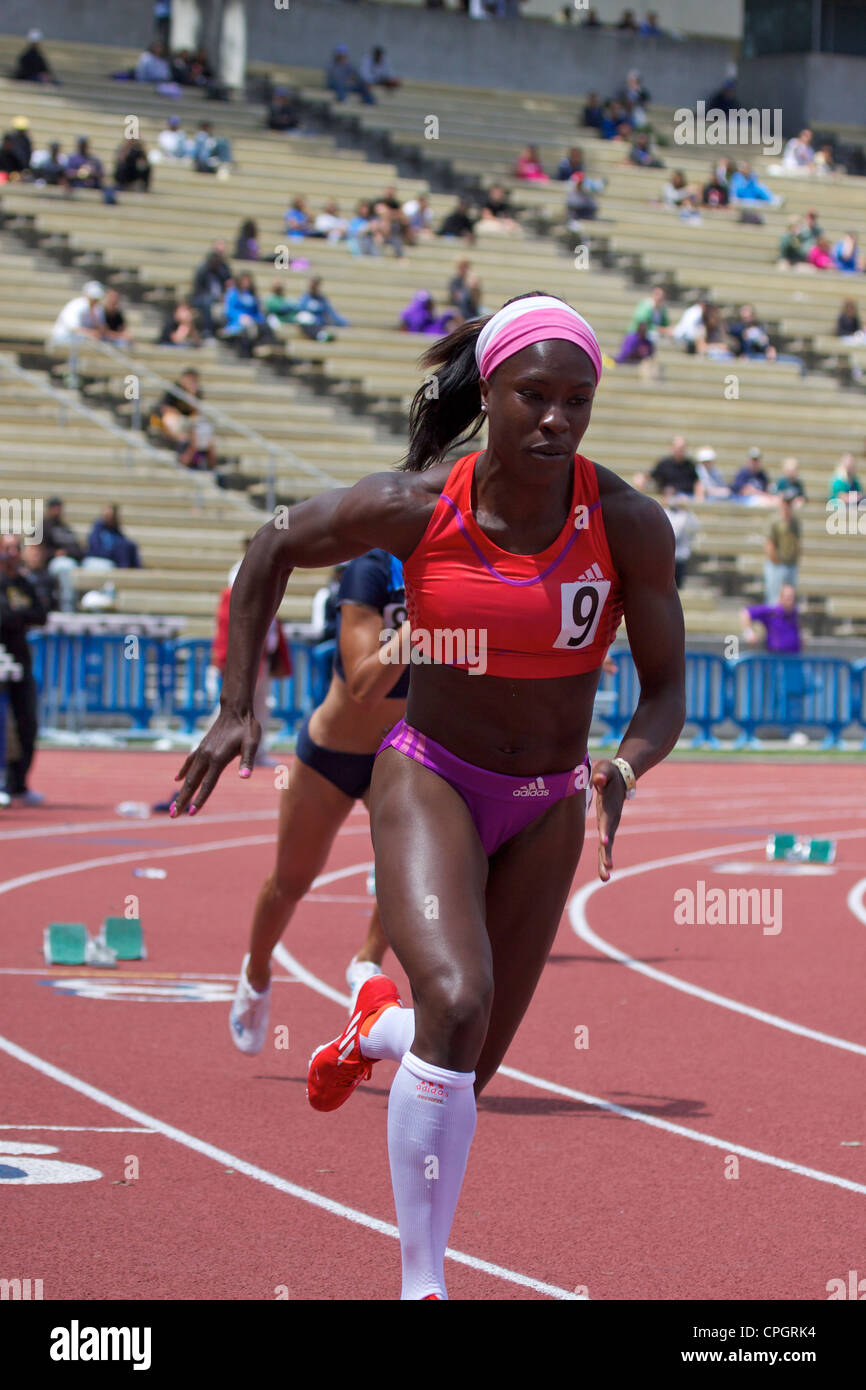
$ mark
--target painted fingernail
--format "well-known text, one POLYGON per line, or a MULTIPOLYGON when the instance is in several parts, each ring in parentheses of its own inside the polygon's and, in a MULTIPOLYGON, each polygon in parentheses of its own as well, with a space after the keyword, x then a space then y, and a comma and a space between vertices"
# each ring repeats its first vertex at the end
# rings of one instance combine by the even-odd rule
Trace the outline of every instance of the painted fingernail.
POLYGON ((192 816, 196 814, 197 809, 195 805, 191 805, 189 809, 189 815, 192 816))
POLYGON ((175 818, 177 815, 177 809, 176 802, 172 802, 169 813, 171 818, 175 818))
POLYGON ((249 778, 251 775, 251 769, 247 767, 242 767, 240 770, 240 776, 243 778, 249 778))

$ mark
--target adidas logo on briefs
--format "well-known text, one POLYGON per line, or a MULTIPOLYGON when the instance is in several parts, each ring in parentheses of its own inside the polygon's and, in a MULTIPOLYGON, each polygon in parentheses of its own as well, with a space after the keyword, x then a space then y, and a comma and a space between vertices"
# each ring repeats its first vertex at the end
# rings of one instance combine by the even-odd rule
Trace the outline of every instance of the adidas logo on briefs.
POLYGON ((339 1052, 337 1062, 338 1066, 342 1064, 354 1046, 355 1038, 362 1015, 359 1011, 350 1021, 340 1041, 339 1052))
POLYGON ((544 778, 538 777, 535 782, 529 783, 513 791, 513 797, 544 797, 549 796, 550 792, 544 785, 544 778))

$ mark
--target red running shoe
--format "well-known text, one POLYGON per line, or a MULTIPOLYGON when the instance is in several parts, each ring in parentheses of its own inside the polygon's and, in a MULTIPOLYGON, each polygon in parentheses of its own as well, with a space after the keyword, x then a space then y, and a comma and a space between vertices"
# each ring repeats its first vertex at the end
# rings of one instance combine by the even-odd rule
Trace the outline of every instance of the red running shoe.
POLYGON ((360 1082, 370 1078, 375 1061, 362 1056, 360 1045, 361 1030, 372 1016, 393 1005, 400 1006, 401 1002, 395 983, 381 974, 368 979, 360 989, 354 1010, 342 1033, 329 1043, 317 1049, 310 1059, 307 1087, 307 1098, 314 1109, 327 1112, 339 1108, 349 1097, 360 1082))

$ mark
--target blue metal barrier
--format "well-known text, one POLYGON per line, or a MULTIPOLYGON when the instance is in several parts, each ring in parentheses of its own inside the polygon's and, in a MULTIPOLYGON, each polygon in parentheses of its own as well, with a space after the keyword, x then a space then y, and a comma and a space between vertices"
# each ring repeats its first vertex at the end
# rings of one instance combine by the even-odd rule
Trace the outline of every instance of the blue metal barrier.
POLYGON ((855 687, 850 663, 839 658, 754 654, 730 663, 731 692, 729 714, 741 731, 741 742, 753 742, 758 728, 775 726, 787 731, 811 729, 825 729, 824 747, 837 743, 845 726, 860 720, 852 699, 855 687))
POLYGON ((686 725, 696 725, 701 737, 708 745, 716 746, 719 740, 714 736, 713 727, 721 723, 728 713, 728 663, 718 654, 687 651, 685 669, 686 725))
POLYGON ((137 732, 146 730, 155 714, 171 711, 167 672, 174 670, 173 644, 159 638, 124 634, 96 635, 37 632, 31 636, 34 660, 34 674, 41 697, 40 722, 56 726, 65 721, 68 727, 78 728, 84 718, 96 715, 128 716, 137 732))

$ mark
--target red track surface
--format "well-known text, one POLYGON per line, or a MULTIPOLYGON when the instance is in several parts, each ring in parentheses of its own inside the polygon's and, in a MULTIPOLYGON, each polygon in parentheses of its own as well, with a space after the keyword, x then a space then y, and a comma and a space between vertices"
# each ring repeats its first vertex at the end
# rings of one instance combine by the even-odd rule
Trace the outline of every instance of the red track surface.
MULTIPOLYGON (((577 935, 568 916, 506 1066, 485 1095, 450 1247, 500 1271, 447 1261, 450 1297, 477 1300, 547 1298, 586 1288, 591 1299, 827 1299, 827 1282, 861 1266, 866 1160, 862 1105, 866 1034, 862 1004, 866 927, 845 900, 866 873, 866 819, 860 767, 668 764, 652 773, 627 811, 614 853, 615 879, 585 901, 586 920, 599 938, 659 972, 776 1017, 761 1020, 629 969, 577 935), (701 879, 710 887, 782 889, 782 931, 767 935, 760 925, 676 925, 673 893, 701 879), (722 860, 759 864, 769 829, 841 836, 835 870, 819 876, 716 871, 722 860), (625 868, 680 856, 688 860, 627 876, 625 868), (785 1022, 826 1035, 822 1040, 788 1030, 785 1022), (574 1046, 580 1026, 588 1028, 588 1048, 574 1046)), ((42 1278, 45 1298, 272 1299, 281 1285, 291 1299, 397 1298, 400 1256, 394 1239, 373 1224, 394 1221, 384 1142, 390 1062, 335 1115, 316 1115, 303 1098, 311 1049, 339 1031, 344 1011, 311 983, 345 994, 344 967, 363 936, 368 910, 362 867, 315 890, 297 912, 284 943, 314 980, 276 983, 271 1023, 288 1026, 290 1047, 244 1058, 230 1043, 227 1004, 84 998, 44 984, 88 971, 42 968, 42 929, 51 920, 83 920, 92 929, 138 894, 150 959, 95 975, 101 985, 173 974, 224 976, 229 996, 244 948, 253 895, 271 863, 277 792, 267 770, 243 786, 229 773, 200 818, 120 820, 114 804, 165 796, 179 756, 88 752, 40 754, 37 785, 48 794, 49 809, 0 814, 1 1164, 14 1171, 16 1144, 52 1145, 51 1159, 98 1169, 100 1179, 68 1185, 5 1182, 2 1277, 42 1278), (135 864, 165 867, 162 881, 132 877, 135 864), (128 1158, 138 1159, 138 1178, 124 1182, 128 1158), (338 1205, 332 1211, 310 1204, 316 1194, 338 1205)), ((366 815, 357 811, 338 840, 327 872, 370 864, 366 815)), ((594 828, 574 889, 594 882, 594 828)))

